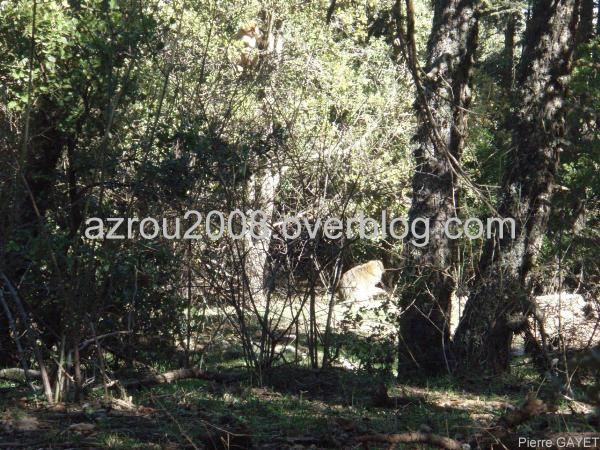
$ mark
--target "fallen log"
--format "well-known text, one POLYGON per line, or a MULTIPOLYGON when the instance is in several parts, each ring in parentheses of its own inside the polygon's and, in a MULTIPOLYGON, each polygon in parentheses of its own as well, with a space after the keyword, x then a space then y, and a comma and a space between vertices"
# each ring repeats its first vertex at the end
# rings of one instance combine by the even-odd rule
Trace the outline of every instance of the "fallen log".
POLYGON ((213 381, 225 381, 224 377, 220 375, 205 372, 199 369, 191 368, 184 368, 170 371, 159 374, 154 374, 148 375, 141 379, 125 380, 120 381, 121 386, 125 388, 133 388, 150 387, 155 385, 172 383, 172 382, 185 379, 201 379, 213 381))
POLYGON ((40 371, 28 369, 26 373, 23 368, 6 368, 4 369, 0 369, 0 379, 3 379, 16 382, 23 383, 27 383, 27 378, 35 380, 41 380, 42 376, 40 371))
POLYGON ((407 433, 391 434, 382 434, 378 433, 369 435, 359 436, 355 438, 355 442, 361 442, 366 445, 369 442, 379 442, 391 444, 410 443, 418 443, 434 445, 447 450, 462 450, 463 448, 460 442, 450 438, 438 435, 428 433, 416 432, 405 432, 407 433))

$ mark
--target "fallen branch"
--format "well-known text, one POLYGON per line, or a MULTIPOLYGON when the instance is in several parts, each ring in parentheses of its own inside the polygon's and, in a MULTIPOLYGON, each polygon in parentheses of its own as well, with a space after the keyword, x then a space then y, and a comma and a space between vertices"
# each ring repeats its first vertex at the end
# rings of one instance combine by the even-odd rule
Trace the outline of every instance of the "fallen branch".
POLYGON ((139 380, 125 380, 120 382, 121 385, 126 388, 133 388, 148 387, 161 384, 165 384, 184 379, 199 379, 221 381, 222 377, 220 377, 216 374, 210 374, 198 369, 191 368, 187 369, 184 368, 155 375, 149 375, 139 380))
POLYGON ((27 383, 28 379, 42 380, 42 376, 40 371, 36 370, 27 369, 27 371, 21 368, 6 368, 4 369, 0 369, 0 379, 10 380, 11 381, 23 383, 27 383))
POLYGON ((428 433, 416 432, 405 432, 407 433, 391 434, 374 434, 355 437, 355 442, 361 442, 365 444, 369 442, 381 442, 390 444, 411 443, 420 443, 433 445, 448 450, 462 450, 462 444, 456 440, 446 437, 428 433))
POLYGON ((99 341, 105 338, 114 336, 127 334, 131 334, 131 331, 115 331, 117 332, 113 332, 100 335, 95 338, 91 338, 84 341, 80 343, 79 349, 80 351, 84 349, 89 345, 96 342, 96 340, 99 341))

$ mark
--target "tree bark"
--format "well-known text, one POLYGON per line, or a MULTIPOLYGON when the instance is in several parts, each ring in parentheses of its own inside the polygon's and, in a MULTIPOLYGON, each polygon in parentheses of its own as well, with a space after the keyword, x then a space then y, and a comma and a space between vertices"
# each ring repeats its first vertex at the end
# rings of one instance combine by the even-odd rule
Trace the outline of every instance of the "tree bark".
MULTIPOLYGON (((410 233, 407 239, 404 255, 405 263, 403 274, 405 285, 400 306, 407 308, 400 322, 399 373, 412 364, 432 372, 446 370, 446 348, 449 338, 450 297, 454 289, 454 281, 449 271, 454 259, 452 242, 445 237, 444 223, 456 214, 458 190, 454 164, 460 160, 466 119, 466 109, 470 103, 470 90, 472 66, 477 43, 478 21, 476 15, 477 0, 438 0, 435 5, 433 25, 427 48, 427 61, 422 86, 419 85, 418 70, 413 67, 418 93, 416 104, 418 128, 413 140, 417 144, 414 153, 416 168, 412 183, 412 204, 408 215, 411 226, 418 219, 429 219, 429 244, 422 247, 412 245, 410 233)), ((412 42, 410 10, 407 6, 409 16, 407 22, 407 42, 412 42)), ((408 51, 408 58, 416 66, 414 47, 408 51)))
POLYGON ((597 4, 597 12, 596 31, 596 36, 599 36, 600 34, 600 0, 599 0, 597 4))
POLYGON ((594 36, 594 25, 593 21, 594 17, 594 0, 581 0, 581 7, 580 18, 577 35, 578 34, 577 40, 579 43, 586 42, 590 41, 594 36))
POLYGON ((498 210, 499 216, 515 219, 515 239, 497 223, 493 237, 487 241, 464 313, 454 338, 455 355, 460 371, 482 371, 498 373, 508 370, 510 347, 514 330, 523 325, 525 316, 533 311, 529 296, 530 274, 536 262, 545 232, 551 204, 553 185, 558 166, 564 132, 565 96, 575 42, 575 33, 577 28, 579 0, 540 0, 535 3, 531 19, 526 30, 524 51, 517 81, 521 98, 513 124, 513 145, 515 152, 502 184, 502 196, 498 210))
MULTIPOLYGON (((255 219, 264 221, 254 229, 256 236, 251 236, 249 228, 244 237, 244 271, 245 291, 251 307, 261 327, 260 345, 256 357, 259 371, 270 366, 274 353, 274 346, 271 340, 270 329, 271 299, 268 293, 272 280, 272 272, 268 258, 272 235, 272 225, 276 194, 282 173, 276 167, 266 168, 264 173, 253 175, 250 181, 250 187, 254 198, 250 199, 255 212, 260 212, 261 216, 255 219)), ((247 350, 254 352, 251 346, 247 350)))
POLYGON ((504 68, 503 85, 506 91, 509 92, 513 89, 515 78, 514 62, 515 38, 516 28, 518 17, 517 13, 511 13, 507 19, 506 27, 504 35, 504 68))
POLYGON ((331 0, 327 11, 326 18, 326 23, 328 24, 330 23, 334 13, 336 6, 336 0, 331 0))
POLYGON ((260 211, 265 221, 266 226, 255 230, 258 237, 252 237, 248 231, 245 236, 245 270, 249 292, 252 299, 259 302, 264 300, 265 296, 266 279, 268 275, 267 258, 271 241, 272 229, 271 223, 275 205, 275 195, 279 184, 280 174, 276 169, 268 170, 264 176, 254 175, 250 181, 254 195, 253 203, 255 207, 255 211, 260 211))

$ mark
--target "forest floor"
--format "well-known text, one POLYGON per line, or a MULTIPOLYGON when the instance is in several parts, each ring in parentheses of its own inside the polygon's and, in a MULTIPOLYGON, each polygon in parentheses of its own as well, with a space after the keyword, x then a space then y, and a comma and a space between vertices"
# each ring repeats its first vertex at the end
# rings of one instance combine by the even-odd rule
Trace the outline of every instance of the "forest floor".
MULTIPOLYGON (((402 433, 416 431, 448 437, 461 442, 473 442, 474 437, 491 435, 501 418, 511 411, 518 411, 533 391, 538 398, 551 399, 557 390, 548 380, 542 380, 527 356, 514 357, 510 374, 495 378, 465 380, 449 376, 395 379, 389 372, 394 363, 386 362, 387 371, 382 370, 382 356, 394 351, 386 339, 374 339, 386 322, 378 311, 388 306, 383 302, 371 302, 368 309, 336 310, 336 327, 341 327, 342 321, 360 315, 361 321, 352 321, 356 332, 334 335, 345 342, 338 362, 345 366, 322 370, 310 369, 284 363, 264 375, 262 383, 243 369, 242 351, 235 343, 234 330, 227 330, 213 343, 204 363, 215 377, 183 380, 120 392, 112 388, 111 394, 120 398, 107 400, 101 386, 86 392, 86 401, 78 404, 62 403, 50 406, 24 386, 0 382, 0 449, 102 448, 111 449, 349 449, 362 448, 357 438, 376 433, 402 433), (369 366, 381 369, 364 370, 369 366)), ((600 435, 597 421, 593 422, 593 406, 585 402, 584 377, 571 394, 571 400, 561 396, 557 411, 529 418, 509 431, 516 436, 540 437, 555 433, 588 433, 600 435)), ((147 368, 158 374, 173 367, 169 364, 181 349, 174 349, 175 353, 152 353, 151 347, 145 350, 154 362, 147 368)), ((307 365, 306 341, 302 338, 295 350, 307 365)), ((417 444, 401 444, 397 448, 440 448, 417 444)), ((326 318, 324 300, 319 311, 323 324, 326 318)), ((294 349, 290 345, 285 354, 293 359, 294 349)), ((369 448, 390 448, 389 444, 377 446, 370 443, 369 448)))
MULTIPOLYGON (((105 402, 102 391, 94 393, 86 403, 48 406, 24 388, 6 385, 0 389, 0 449, 25 448, 189 449, 218 448, 244 449, 361 448, 353 439, 366 434, 417 431, 451 437, 460 441, 476 434, 484 433, 506 412, 522 405, 530 391, 541 395, 551 387, 529 371, 521 358, 510 374, 501 378, 466 382, 447 377, 398 381, 367 373, 337 369, 322 371, 282 366, 270 373, 262 387, 256 387, 252 380, 234 373, 229 382, 189 379, 130 392, 130 399, 105 402), (386 404, 377 407, 377 392, 385 382, 389 397, 386 404)), ((590 424, 591 405, 563 400, 558 411, 532 418, 513 430, 516 435, 529 436, 547 433, 577 432, 598 433, 598 425, 590 424)), ((434 448, 412 444, 401 448, 434 448)))

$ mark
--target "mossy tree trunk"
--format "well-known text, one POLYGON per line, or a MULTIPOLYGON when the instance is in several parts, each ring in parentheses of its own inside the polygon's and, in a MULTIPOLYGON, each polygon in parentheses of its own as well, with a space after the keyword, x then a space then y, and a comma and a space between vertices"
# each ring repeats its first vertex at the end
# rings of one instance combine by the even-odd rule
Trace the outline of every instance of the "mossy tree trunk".
POLYGON ((487 241, 479 266, 477 276, 454 339, 454 353, 460 371, 481 371, 499 373, 509 369, 510 347, 514 330, 524 325, 525 317, 533 311, 529 298, 530 276, 540 251, 550 211, 555 179, 565 132, 565 97, 575 43, 575 36, 579 15, 579 0, 537 0, 525 36, 525 46, 517 81, 520 99, 513 122, 513 142, 514 154, 502 184, 502 196, 498 209, 500 217, 515 218, 516 230, 514 240, 504 228, 504 236, 500 236, 500 225, 496 226, 494 238, 487 241))
MULTIPOLYGON (((449 270, 454 261, 452 241, 444 234, 444 223, 456 214, 459 194, 457 180, 466 124, 466 111, 470 103, 472 68, 478 33, 477 0, 438 0, 435 5, 432 31, 427 45, 427 60, 421 86, 416 75, 418 95, 416 103, 418 128, 414 137, 416 170, 412 182, 412 202, 409 214, 409 224, 420 224, 419 219, 429 220, 429 242, 423 246, 412 245, 410 233, 405 246, 403 278, 405 283, 401 304, 405 311, 400 322, 399 373, 413 366, 432 372, 447 370, 446 351, 449 340, 450 297, 454 289, 454 280, 449 270)), ((411 41, 409 16, 408 41, 411 41)))

